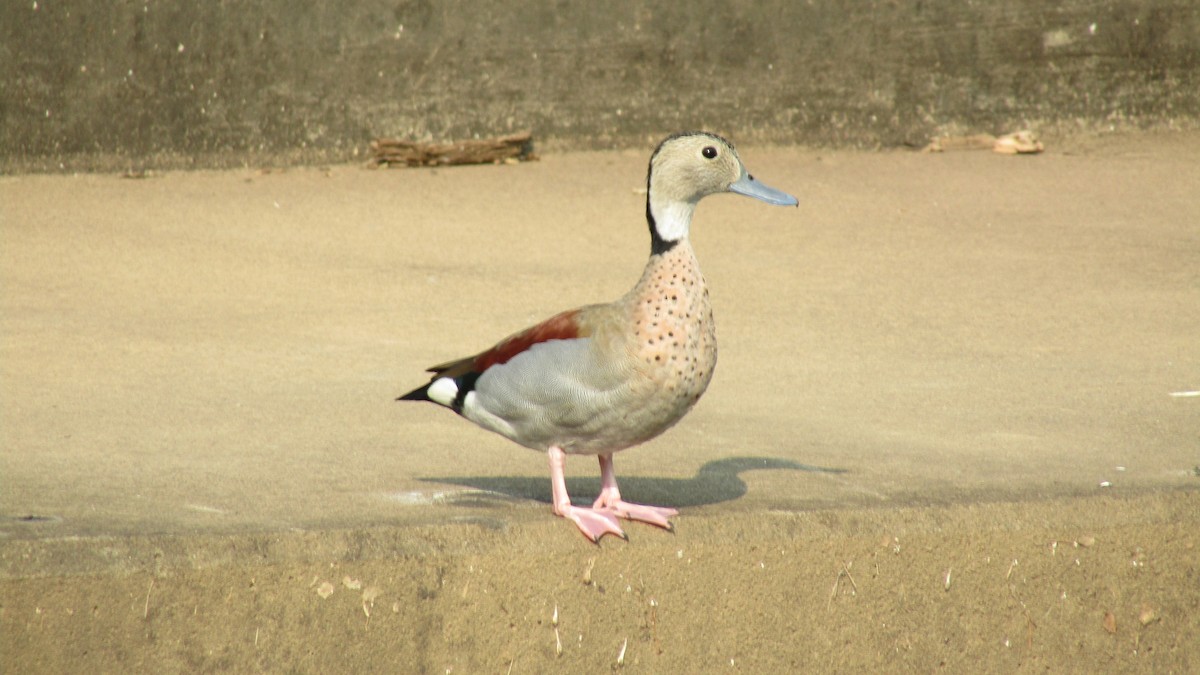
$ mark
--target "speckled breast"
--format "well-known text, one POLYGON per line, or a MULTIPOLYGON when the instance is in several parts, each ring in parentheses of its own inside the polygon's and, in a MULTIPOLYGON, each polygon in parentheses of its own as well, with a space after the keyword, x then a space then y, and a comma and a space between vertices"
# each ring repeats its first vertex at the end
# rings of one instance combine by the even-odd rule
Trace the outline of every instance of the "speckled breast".
POLYGON ((643 413, 648 421, 656 421, 660 425, 655 435, 678 421, 696 402, 706 389, 712 377, 717 357, 715 327, 707 289, 691 247, 684 241, 651 262, 639 283, 630 294, 636 339, 635 352, 638 369, 648 380, 643 413))

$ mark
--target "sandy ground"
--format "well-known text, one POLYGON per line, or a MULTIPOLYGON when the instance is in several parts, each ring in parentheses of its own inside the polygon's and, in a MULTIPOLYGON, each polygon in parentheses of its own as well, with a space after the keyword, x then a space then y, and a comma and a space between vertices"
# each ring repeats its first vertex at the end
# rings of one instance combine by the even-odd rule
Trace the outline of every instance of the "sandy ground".
MULTIPOLYGON (((1200 659, 1200 316, 1200 134, 1051 140, 1043 156, 838 152, 746 147, 742 157, 759 179, 799 196, 800 209, 782 209, 727 195, 702 203, 692 230, 719 320, 721 360, 709 392, 689 417, 665 436, 616 458, 627 498, 681 507, 674 534, 631 524, 630 538, 593 545, 549 512, 545 459, 432 407, 391 401, 423 380, 423 367, 467 353, 566 307, 618 297, 638 278, 649 244, 642 213, 645 152, 560 154, 518 166, 382 171, 357 168, 175 173, 135 180, 114 176, 0 177, 0 665, 4 672, 256 671, 543 672, 734 672, 919 670, 1195 672, 1200 659)), ((569 466, 572 494, 589 501, 598 484, 594 462, 578 457, 569 466)))

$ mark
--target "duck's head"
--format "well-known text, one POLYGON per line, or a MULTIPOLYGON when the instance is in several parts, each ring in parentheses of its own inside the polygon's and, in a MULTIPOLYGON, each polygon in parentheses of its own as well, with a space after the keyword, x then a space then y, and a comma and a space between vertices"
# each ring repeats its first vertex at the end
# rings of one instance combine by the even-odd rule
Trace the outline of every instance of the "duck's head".
POLYGON ((759 182, 747 171, 730 142, 714 133, 696 131, 679 133, 668 137, 660 144, 651 157, 647 181, 647 217, 651 231, 654 252, 659 253, 670 249, 675 242, 687 237, 692 214, 698 201, 706 196, 723 192, 730 192, 756 198, 773 205, 794 206, 799 204, 795 197, 759 182))

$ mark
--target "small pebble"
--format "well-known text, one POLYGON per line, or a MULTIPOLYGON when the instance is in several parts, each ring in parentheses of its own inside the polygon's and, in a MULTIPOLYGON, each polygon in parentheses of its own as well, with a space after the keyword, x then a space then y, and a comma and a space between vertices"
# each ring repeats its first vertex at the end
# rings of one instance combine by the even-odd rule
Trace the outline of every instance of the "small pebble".
POLYGON ((1111 634, 1115 634, 1117 631, 1117 625, 1115 615, 1111 612, 1106 612, 1103 622, 1103 626, 1106 631, 1111 634))
POLYGON ((1144 626, 1148 625, 1158 619, 1157 612, 1147 603, 1143 603, 1139 618, 1139 622, 1144 626))

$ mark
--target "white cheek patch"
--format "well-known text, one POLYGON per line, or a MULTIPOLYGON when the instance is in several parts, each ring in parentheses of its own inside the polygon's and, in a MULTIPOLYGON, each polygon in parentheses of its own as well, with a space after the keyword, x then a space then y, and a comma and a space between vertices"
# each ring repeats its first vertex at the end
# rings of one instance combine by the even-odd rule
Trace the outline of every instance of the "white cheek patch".
POLYGON ((427 393, 430 400, 447 407, 452 407, 455 399, 458 393, 458 386, 453 378, 446 377, 435 380, 428 388, 427 393))

